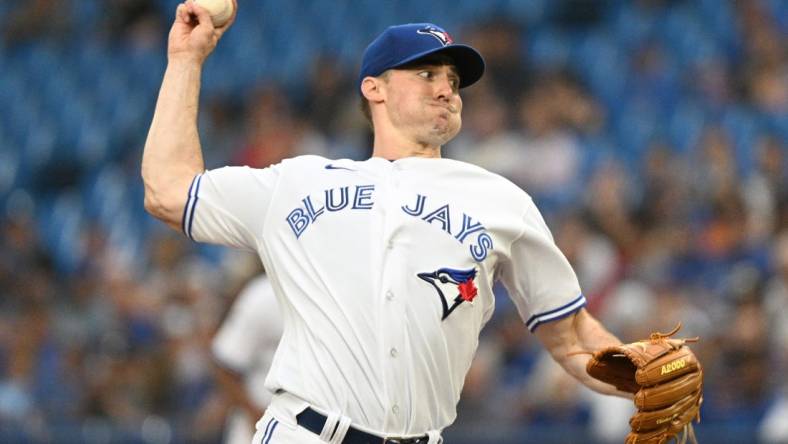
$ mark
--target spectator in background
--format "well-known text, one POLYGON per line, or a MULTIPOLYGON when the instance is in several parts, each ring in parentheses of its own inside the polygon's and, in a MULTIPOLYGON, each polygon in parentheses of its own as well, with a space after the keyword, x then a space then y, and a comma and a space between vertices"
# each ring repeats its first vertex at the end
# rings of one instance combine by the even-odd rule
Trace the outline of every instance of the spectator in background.
POLYGON ((535 198, 552 198, 560 194, 576 191, 576 182, 579 178, 579 169, 582 153, 573 132, 573 113, 582 113, 581 108, 587 107, 587 103, 569 83, 568 77, 557 74, 549 74, 541 77, 534 86, 523 97, 520 103, 518 126, 524 139, 519 164, 513 165, 518 171, 509 171, 509 176, 535 198))
POLYGON ((707 418, 711 421, 728 421, 732 418, 739 418, 743 421, 753 423, 762 415, 765 407, 764 400, 768 387, 767 367, 763 363, 769 362, 769 345, 766 314, 759 299, 761 294, 759 280, 756 276, 751 278, 741 275, 746 280, 733 286, 731 298, 736 302, 729 304, 730 310, 724 323, 729 328, 723 333, 719 332, 711 339, 715 365, 709 372, 709 398, 710 404, 707 410, 707 418))
POLYGON ((202 135, 205 145, 212 148, 205 153, 207 164, 225 164, 235 155, 238 148, 244 140, 246 135, 246 116, 243 101, 236 97, 223 94, 216 94, 207 98, 206 103, 202 108, 203 112, 201 124, 204 129, 202 135))
POLYGON ((569 213, 558 216, 558 228, 555 235, 557 244, 575 269, 587 299, 589 309, 594 313, 621 277, 624 270, 619 253, 609 239, 591 228, 580 213, 569 213))
POLYGON ((16 319, 10 325, 15 329, 16 341, 6 343, 4 368, 0 376, 0 424, 13 425, 26 432, 34 431, 35 424, 43 419, 43 414, 36 398, 36 381, 37 367, 41 359, 41 347, 47 332, 46 318, 47 314, 43 306, 32 306, 16 313, 16 319))
POLYGON ((274 85, 268 85, 252 93, 246 105, 246 119, 244 131, 246 139, 234 158, 231 162, 237 165, 243 165, 255 168, 263 168, 280 162, 284 159, 301 153, 320 154, 325 150, 323 138, 315 133, 297 114, 292 101, 281 87, 274 85))
MULTIPOLYGON (((773 266, 774 274, 765 284, 763 296, 763 303, 768 322, 767 327, 769 334, 769 344, 773 347, 774 353, 770 362, 774 362, 779 370, 776 374, 783 375, 788 374, 788 232, 782 232, 776 240, 773 249, 773 266)), ((783 380, 776 382, 788 395, 788 381, 783 380)))
POLYGON ((97 298, 105 303, 104 312, 99 314, 103 319, 102 330, 94 345, 95 356, 91 356, 86 391, 86 409, 91 415, 129 428, 144 421, 151 412, 159 411, 170 407, 169 391, 162 389, 171 385, 172 376, 166 363, 166 351, 158 341, 161 333, 158 314, 160 306, 159 295, 147 293, 129 270, 114 264, 104 268, 99 285, 97 298))
POLYGON ((311 125, 310 137, 314 140, 315 136, 324 137, 325 148, 313 145, 307 148, 310 154, 318 154, 329 149, 333 157, 360 159, 368 157, 372 146, 372 134, 368 123, 358 111, 359 93, 350 84, 351 75, 342 68, 345 65, 335 58, 325 54, 316 58, 309 73, 307 90, 300 102, 299 113, 305 125, 311 125))
POLYGON ((760 64, 753 67, 748 74, 747 82, 747 86, 751 100, 757 107, 765 112, 777 115, 788 113, 788 88, 786 80, 788 76, 788 65, 783 63, 772 65, 760 64))
POLYGON ((612 241, 626 265, 639 253, 639 232, 632 219, 632 210, 636 201, 636 195, 632 177, 628 173, 621 162, 612 159, 599 165, 590 179, 584 194, 584 205, 587 219, 591 227, 612 241))
POLYGON ((716 204, 722 204, 725 200, 735 199, 739 189, 739 177, 731 139, 727 131, 719 126, 709 126, 705 130, 694 153, 696 157, 693 162, 697 171, 693 176, 694 182, 692 187, 696 194, 696 205, 704 206, 716 204))
POLYGON ((744 83, 746 97, 750 103, 765 113, 775 116, 784 115, 788 110, 788 83, 785 79, 788 75, 788 54, 785 50, 784 30, 780 30, 774 16, 769 15, 763 2, 735 2, 744 40, 745 58, 741 73, 744 83))
POLYGON ((652 286, 677 285, 695 274, 693 270, 676 273, 677 264, 688 256, 692 258, 694 251, 691 245, 693 237, 692 226, 688 223, 692 216, 692 204, 690 188, 691 173, 683 159, 677 155, 674 147, 662 141, 656 141, 650 147, 639 169, 637 196, 631 207, 630 218, 633 229, 637 236, 637 252, 630 265, 629 274, 652 286))
POLYGON ((477 109, 470 108, 465 131, 450 149, 464 160, 477 164, 506 177, 520 186, 538 201, 548 213, 558 204, 574 200, 577 196, 582 178, 580 172, 585 157, 578 142, 578 134, 595 131, 605 118, 599 107, 573 79, 569 73, 559 72, 541 75, 521 98, 516 115, 515 130, 507 129, 507 103, 491 88, 482 83, 468 98, 477 109))
POLYGON ((221 417, 215 414, 207 417, 196 408, 212 399, 214 388, 213 368, 210 346, 221 311, 222 303, 217 296, 223 281, 219 270, 204 261, 194 260, 198 256, 190 256, 180 264, 170 280, 170 291, 160 310, 160 321, 166 337, 166 352, 174 384, 168 389, 173 401, 172 408, 178 423, 191 425, 188 430, 189 434, 185 440, 189 442, 196 441, 205 442, 205 436, 214 436, 214 443, 221 431, 221 417))
POLYGON ((638 107, 649 108, 661 105, 665 108, 675 103, 680 97, 675 70, 671 69, 674 62, 669 51, 665 48, 663 42, 652 40, 646 40, 637 50, 632 52, 630 61, 632 74, 628 79, 628 89, 631 96, 630 101, 636 103, 638 107))
POLYGON ((216 375, 220 388, 229 400, 230 410, 225 426, 224 439, 225 444, 247 444, 252 441, 255 430, 255 424, 262 416, 273 395, 265 388, 264 384, 283 330, 283 325, 275 295, 268 277, 263 274, 251 279, 237 296, 226 318, 222 323, 211 345, 213 356, 217 364, 216 375))
POLYGON ((74 24, 71 15, 71 8, 61 8, 59 0, 23 0, 15 2, 17 6, 7 19, 6 24, 2 32, 2 38, 11 47, 39 41, 56 42, 66 41, 69 33, 73 31, 74 24))
POLYGON ((155 0, 109 0, 102 3, 105 9, 101 12, 103 16, 103 25, 101 30, 110 41, 128 43, 134 48, 149 49, 154 49, 158 47, 161 33, 165 32, 166 26, 163 14, 155 0))
POLYGON ((788 148, 778 137, 762 137, 755 148, 756 164, 755 169, 745 183, 743 189, 743 193, 748 215, 747 226, 748 241, 752 244, 762 244, 768 241, 778 227, 778 207, 781 194, 788 190, 788 160, 785 153, 788 148))
POLYGON ((772 375, 780 375, 770 381, 773 392, 773 398, 770 406, 760 424, 759 429, 760 438, 767 443, 781 443, 788 442, 788 382, 784 377, 788 372, 788 231, 781 234, 774 246, 773 256, 775 275, 765 284, 764 299, 764 310, 768 319, 767 330, 769 334, 769 346, 772 353, 769 360, 774 370, 772 375))
POLYGON ((456 139, 448 143, 448 151, 452 157, 485 166, 500 173, 515 170, 519 170, 522 166, 518 160, 521 154, 523 141, 521 136, 516 132, 509 129, 510 120, 507 102, 500 97, 489 84, 482 82, 469 92, 464 99, 464 109, 463 130, 456 139))
POLYGON ((638 198, 634 210, 634 217, 639 227, 643 230, 649 230, 676 224, 682 224, 689 218, 691 202, 689 193, 691 172, 680 157, 676 155, 677 150, 672 146, 662 141, 658 141, 650 145, 640 169, 641 173, 639 180, 642 193, 638 198))
POLYGON ((295 151, 298 144, 297 124, 290 100, 282 89, 272 84, 251 94, 246 104, 246 121, 245 128, 246 140, 240 150, 236 154, 233 163, 254 168, 262 168, 279 162, 295 151))
POLYGON ((508 115, 516 114, 517 99, 523 91, 532 87, 533 74, 527 63, 526 51, 524 41, 525 32, 522 26, 504 17, 496 17, 480 23, 471 29, 469 36, 469 44, 478 49, 485 57, 485 77, 478 83, 477 88, 483 85, 492 89, 493 93, 500 97, 507 99, 505 103, 508 108, 508 115))

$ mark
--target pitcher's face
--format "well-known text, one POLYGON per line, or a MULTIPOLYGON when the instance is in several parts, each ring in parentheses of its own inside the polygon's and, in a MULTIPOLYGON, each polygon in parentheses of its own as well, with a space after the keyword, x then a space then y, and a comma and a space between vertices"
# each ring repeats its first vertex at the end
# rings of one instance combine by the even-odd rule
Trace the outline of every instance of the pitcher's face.
POLYGON ((392 124, 417 142, 430 146, 442 146, 456 135, 461 127, 462 100, 459 94, 460 79, 454 66, 445 64, 426 64, 397 69, 392 69, 387 77, 385 88, 387 93, 386 108, 392 124))

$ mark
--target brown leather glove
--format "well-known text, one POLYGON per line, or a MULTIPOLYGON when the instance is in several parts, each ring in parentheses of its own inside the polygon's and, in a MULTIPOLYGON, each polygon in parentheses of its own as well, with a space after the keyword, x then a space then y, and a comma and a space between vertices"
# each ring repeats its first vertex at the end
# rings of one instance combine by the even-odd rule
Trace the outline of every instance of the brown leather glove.
POLYGON ((608 347, 594 352, 587 365, 587 373, 598 380, 608 383, 623 391, 633 393, 635 405, 639 410, 630 419, 631 430, 626 439, 626 444, 663 444, 674 438, 683 443, 688 439, 697 443, 692 426, 692 420, 700 420, 699 412, 702 401, 702 368, 695 355, 685 343, 696 342, 699 338, 683 339, 670 339, 680 328, 680 324, 669 334, 653 333, 648 340, 608 347))

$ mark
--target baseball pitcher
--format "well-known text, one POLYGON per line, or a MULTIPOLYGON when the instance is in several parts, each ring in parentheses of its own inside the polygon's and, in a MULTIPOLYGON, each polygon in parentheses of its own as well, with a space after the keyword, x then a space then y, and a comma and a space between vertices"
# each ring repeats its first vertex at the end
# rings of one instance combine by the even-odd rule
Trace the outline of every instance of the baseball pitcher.
MULTIPOLYGON (((374 131, 373 155, 364 162, 302 155, 261 170, 234 166, 205 171, 196 124, 202 65, 235 18, 215 29, 206 10, 189 2, 180 5, 169 36, 168 61, 142 160, 146 210, 195 241, 214 243, 257 251, 269 275, 279 303, 284 331, 265 384, 275 395, 258 425, 254 443, 381 443, 440 444, 442 430, 453 422, 464 379, 475 352, 480 331, 493 314, 493 282, 502 281, 525 323, 566 371, 597 392, 638 399, 633 393, 642 393, 635 369, 652 353, 660 353, 669 375, 697 375, 678 390, 662 390, 659 402, 642 404, 681 407, 649 416, 633 426, 630 442, 664 442, 695 417, 700 400, 699 365, 685 352, 681 368, 669 354, 686 349, 681 342, 659 334, 637 348, 615 351, 622 344, 588 313, 576 276, 528 194, 507 180, 472 164, 441 158, 441 147, 460 131, 463 104, 460 92, 482 77, 485 63, 475 48, 457 43, 443 28, 426 22, 388 27, 365 49, 356 86, 374 131), (646 425, 656 431, 651 437, 640 434, 646 425), (638 358, 637 365, 624 360, 625 352, 638 358), (600 350, 592 357, 582 352, 600 350)), ((646 384, 660 387, 669 377, 647 379, 646 384)))

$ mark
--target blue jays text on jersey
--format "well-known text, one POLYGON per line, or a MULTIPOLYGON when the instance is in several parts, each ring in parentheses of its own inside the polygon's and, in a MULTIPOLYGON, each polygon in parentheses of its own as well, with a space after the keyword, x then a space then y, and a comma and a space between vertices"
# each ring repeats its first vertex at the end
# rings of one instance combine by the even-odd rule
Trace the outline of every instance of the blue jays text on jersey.
POLYGON ((492 315, 494 282, 501 281, 529 330, 580 310, 586 304, 571 266, 557 247, 548 228, 529 195, 506 179, 470 164, 449 159, 412 157, 393 160, 375 157, 362 161, 328 159, 320 156, 299 156, 267 168, 227 167, 203 172, 194 179, 184 211, 183 231, 195 241, 217 243, 256 251, 270 275, 285 328, 265 386, 277 394, 268 411, 292 421, 306 406, 349 418, 357 425, 382 435, 407 436, 444 428, 454 421, 459 395, 478 344, 479 332, 492 315), (427 392, 431 396, 410 396, 427 392))
MULTIPOLYGON (((475 235, 469 245, 469 251, 474 260, 478 262, 484 260, 493 246, 493 240, 481 222, 463 212, 461 217, 462 222, 458 224, 460 217, 455 213, 453 226, 452 211, 448 203, 436 205, 429 201, 428 197, 418 193, 413 201, 402 205, 401 208, 404 213, 420 219, 441 229, 447 234, 452 236, 463 246, 471 235, 475 235)), ((286 220, 297 239, 325 213, 358 210, 368 210, 373 208, 375 185, 353 185, 327 189, 314 198, 310 195, 303 198, 300 204, 289 213, 286 220)))

